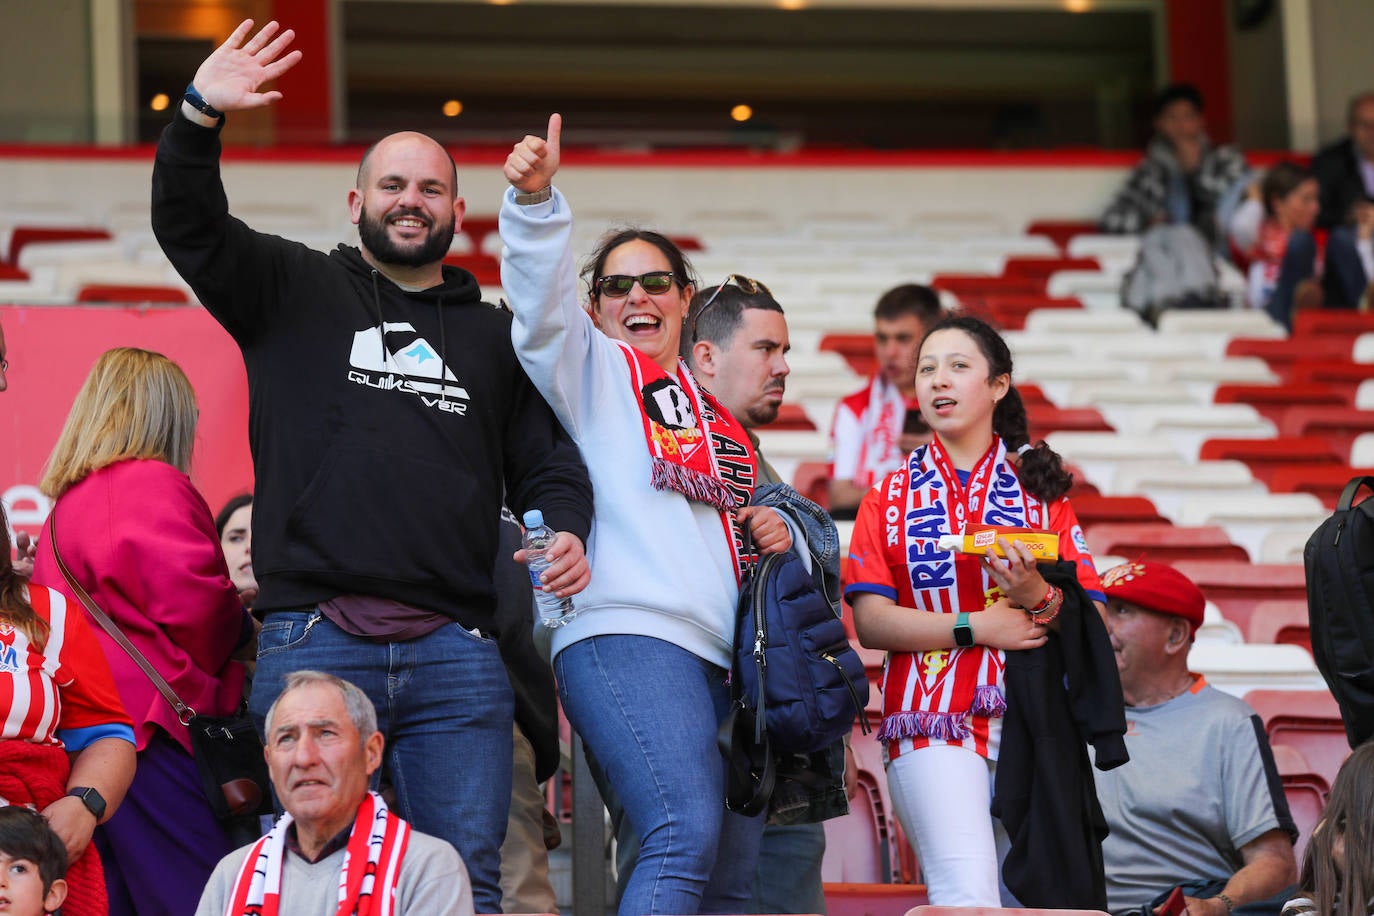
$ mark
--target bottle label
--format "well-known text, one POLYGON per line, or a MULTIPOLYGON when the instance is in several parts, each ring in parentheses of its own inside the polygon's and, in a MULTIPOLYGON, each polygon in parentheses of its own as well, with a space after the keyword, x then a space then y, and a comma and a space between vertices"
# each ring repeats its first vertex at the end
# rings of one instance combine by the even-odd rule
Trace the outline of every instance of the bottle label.
POLYGON ((541 571, 531 568, 528 571, 532 585, 536 589, 542 589, 543 585, 540 579, 541 571))

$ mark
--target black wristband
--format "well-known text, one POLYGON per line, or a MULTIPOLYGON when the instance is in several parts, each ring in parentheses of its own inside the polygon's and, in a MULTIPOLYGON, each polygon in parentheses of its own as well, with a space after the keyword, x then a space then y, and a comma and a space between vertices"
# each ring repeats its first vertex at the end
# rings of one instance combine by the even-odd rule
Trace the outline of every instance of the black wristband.
POLYGON ((210 118, 219 119, 223 118, 223 113, 216 109, 207 102, 194 87, 192 82, 186 88, 183 99, 198 111, 210 118))

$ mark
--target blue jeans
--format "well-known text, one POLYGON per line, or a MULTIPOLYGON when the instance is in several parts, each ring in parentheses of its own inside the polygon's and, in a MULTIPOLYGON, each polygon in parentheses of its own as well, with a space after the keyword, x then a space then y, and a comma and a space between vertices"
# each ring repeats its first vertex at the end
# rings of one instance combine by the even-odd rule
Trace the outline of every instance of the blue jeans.
POLYGON ((750 908, 745 912, 763 914, 806 913, 821 914, 826 913, 822 879, 822 866, 826 845, 824 825, 818 822, 787 825, 768 825, 764 831, 750 908))
POLYGON ((725 766, 716 742, 717 724, 729 709, 730 698, 724 670, 670 643, 649 637, 609 634, 582 640, 564 649, 554 661, 564 711, 604 773, 640 841, 640 852, 618 908, 621 916, 743 912, 750 898, 763 817, 747 818, 728 812, 724 806, 725 766))
POLYGON ((382 769, 394 790, 400 815, 417 829, 450 842, 460 854, 470 875, 476 912, 500 913, 500 849, 505 835, 511 791, 513 696, 496 641, 475 635, 454 622, 415 640, 386 643, 369 641, 344 632, 316 609, 269 613, 260 634, 257 666, 249 707, 260 729, 289 672, 305 669, 325 671, 354 683, 368 695, 377 709, 378 725, 386 740, 382 769))

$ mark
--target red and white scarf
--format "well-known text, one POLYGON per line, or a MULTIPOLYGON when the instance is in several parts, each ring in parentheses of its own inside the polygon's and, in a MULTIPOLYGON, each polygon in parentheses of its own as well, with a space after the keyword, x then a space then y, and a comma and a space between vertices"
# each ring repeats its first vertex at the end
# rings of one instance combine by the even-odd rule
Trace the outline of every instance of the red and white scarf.
POLYGON ((866 487, 881 479, 900 463, 901 459, 898 443, 904 424, 908 406, 896 385, 890 383, 879 373, 869 386, 867 403, 859 419, 861 439, 854 482, 857 486, 866 487))
MULTIPOLYGON (((980 611, 998 600, 1000 593, 984 571, 978 557, 942 549, 937 542, 942 535, 963 533, 968 525, 1001 525, 1042 528, 1047 515, 1044 505, 1024 490, 1008 460, 1006 447, 998 436, 972 469, 967 486, 963 486, 937 435, 930 444, 914 451, 901 475, 909 481, 905 487, 887 487, 883 492, 884 516, 904 519, 903 536, 886 548, 906 570, 917 610, 953 615, 963 611, 980 611)), ((968 716, 998 717, 1006 708, 1001 679, 1006 657, 1000 650, 979 646, 892 655, 884 676, 884 718, 878 739, 889 742, 914 737, 960 741, 970 738, 968 716)))
MULTIPOLYGON (((387 916, 396 912, 396 890, 411 828, 405 821, 390 812, 380 794, 371 791, 360 806, 346 846, 340 873, 337 916, 387 916)), ((285 813, 272 830, 249 850, 230 896, 226 916, 279 916, 281 887, 287 832, 294 819, 285 813)))
POLYGON ((651 358, 627 344, 617 341, 629 365, 631 383, 641 412, 646 444, 652 460, 651 484, 658 490, 675 492, 719 510, 727 539, 732 545, 737 577, 740 569, 740 539, 734 523, 733 510, 749 503, 758 477, 756 456, 743 426, 708 392, 699 386, 686 364, 679 359, 676 377, 670 376, 651 358))

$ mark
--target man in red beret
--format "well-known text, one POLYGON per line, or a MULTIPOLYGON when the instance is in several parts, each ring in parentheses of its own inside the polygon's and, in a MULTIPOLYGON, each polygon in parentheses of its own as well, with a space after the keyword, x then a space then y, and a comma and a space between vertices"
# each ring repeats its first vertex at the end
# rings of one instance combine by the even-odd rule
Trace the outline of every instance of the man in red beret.
POLYGON ((1098 795, 1110 832, 1103 846, 1110 911, 1170 915, 1161 906, 1173 888, 1182 886, 1188 916, 1227 916, 1243 905, 1246 913, 1279 912, 1297 875, 1292 845, 1296 833, 1260 718, 1242 701, 1207 685, 1204 677, 1189 671, 1187 661, 1194 634, 1203 621, 1205 600, 1197 586, 1177 570, 1159 563, 1138 561, 1115 566, 1101 576, 1107 600, 1107 626, 1116 656, 1126 706, 1128 765, 1096 774, 1098 795))

